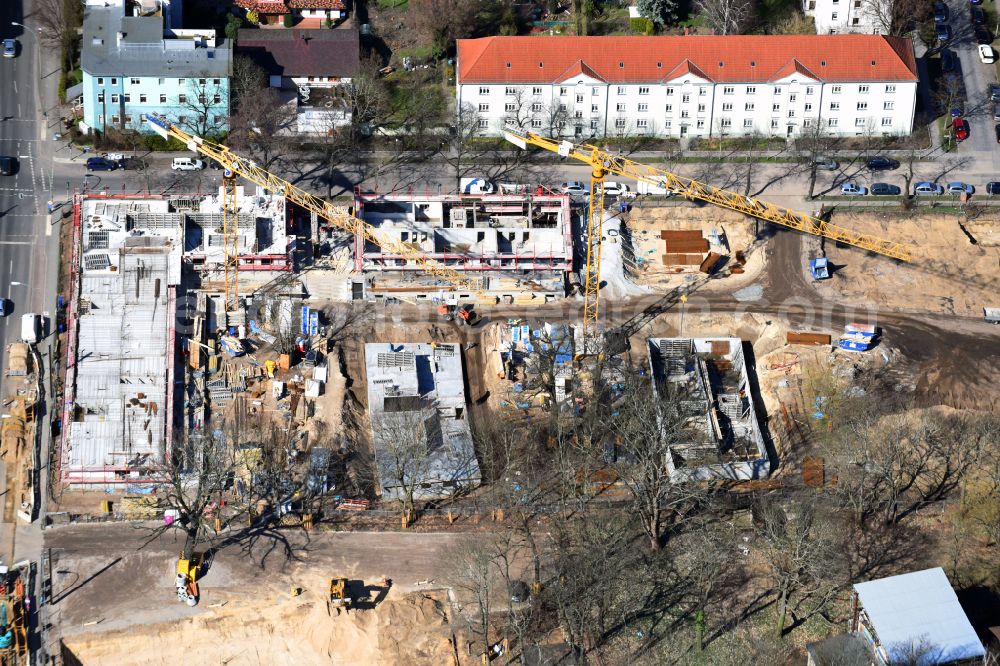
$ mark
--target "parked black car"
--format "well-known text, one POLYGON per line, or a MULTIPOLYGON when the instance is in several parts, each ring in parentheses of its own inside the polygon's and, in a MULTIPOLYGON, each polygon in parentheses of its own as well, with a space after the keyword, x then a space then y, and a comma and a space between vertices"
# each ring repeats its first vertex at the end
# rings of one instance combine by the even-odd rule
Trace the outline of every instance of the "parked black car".
POLYGON ((1000 194, 1000 182, 992 181, 987 183, 986 188, 986 193, 990 195, 995 195, 1000 194))
POLYGON ((948 6, 942 1, 939 0, 934 3, 934 8, 933 10, 935 23, 947 23, 949 16, 948 6))
POLYGON ((983 25, 985 22, 985 14, 983 10, 979 7, 970 4, 970 15, 971 21, 973 25, 983 25))
POLYGON ((867 168, 872 171, 891 170, 895 169, 899 167, 899 162, 895 160, 882 156, 878 156, 870 159, 867 162, 867 168))
POLYGON ((940 53, 941 61, 941 70, 946 73, 955 71, 958 67, 958 59, 955 53, 948 49, 942 49, 940 53))
POLYGON ((103 157, 92 157, 87 159, 86 167, 88 171, 114 171, 118 166, 116 162, 103 157))
POLYGON ((974 33, 975 39, 978 44, 984 44, 988 45, 993 43, 993 37, 989 30, 983 26, 976 26, 974 33))
POLYGON ((991 101, 1000 101, 1000 84, 990 84, 988 88, 988 93, 991 101))
POLYGON ((901 188, 897 186, 885 183, 875 183, 871 185, 870 190, 871 195, 886 196, 890 196, 899 195, 901 192, 901 188))
POLYGON ((999 142, 1000 144, 1000 125, 996 125, 995 128, 995 132, 998 144, 999 142))
POLYGON ((14 175, 17 170, 17 162, 16 158, 9 156, 0 156, 0 175, 7 176, 14 175))

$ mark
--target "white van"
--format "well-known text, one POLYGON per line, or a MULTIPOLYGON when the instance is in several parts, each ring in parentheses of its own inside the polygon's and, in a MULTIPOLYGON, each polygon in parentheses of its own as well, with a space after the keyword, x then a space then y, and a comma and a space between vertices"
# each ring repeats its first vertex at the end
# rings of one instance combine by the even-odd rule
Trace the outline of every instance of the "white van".
POLYGON ((40 316, 36 313, 27 313, 22 316, 21 325, 21 340, 30 344, 37 344, 41 334, 40 316))
POLYGON ((483 178, 462 178, 460 181, 460 189, 462 194, 491 194, 495 191, 492 183, 483 178))
POLYGON ((201 170, 205 167, 204 162, 198 159, 186 157, 173 158, 171 167, 173 170, 190 171, 201 170))

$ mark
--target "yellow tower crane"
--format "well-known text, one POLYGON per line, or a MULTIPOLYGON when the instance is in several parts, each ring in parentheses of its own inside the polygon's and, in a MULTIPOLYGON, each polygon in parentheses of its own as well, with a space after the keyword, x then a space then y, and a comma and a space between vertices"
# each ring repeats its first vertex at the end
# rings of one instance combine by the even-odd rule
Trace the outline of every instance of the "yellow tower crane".
POLYGON ((910 262, 910 252, 904 245, 846 229, 809 215, 683 177, 668 171, 630 160, 595 146, 556 140, 531 133, 519 134, 505 131, 505 139, 523 149, 534 146, 586 163, 591 167, 590 200, 587 229, 587 255, 584 280, 585 291, 584 325, 588 327, 597 323, 599 315, 599 302, 601 231, 604 211, 603 180, 608 173, 648 183, 694 200, 704 201, 802 232, 840 242, 902 261, 910 262))
MULTIPOLYGON (((442 279, 458 291, 471 294, 484 303, 495 303, 496 299, 484 291, 481 279, 472 279, 445 264, 430 258, 418 248, 378 232, 353 215, 348 209, 336 206, 295 186, 291 183, 258 166, 251 160, 235 153, 226 146, 208 141, 196 135, 191 134, 162 118, 147 113, 146 120, 157 133, 167 139, 177 139, 190 150, 215 161, 232 175, 241 177, 261 187, 271 193, 282 195, 290 202, 329 221, 345 232, 361 236, 363 240, 375 244, 387 254, 397 256, 408 262, 413 262, 423 271, 442 279)), ((235 212, 231 229, 236 230, 235 212)), ((234 263, 234 273, 238 272, 234 263)), ((229 246, 227 242, 227 261, 229 246)), ((234 276, 233 289, 236 285, 234 276)))

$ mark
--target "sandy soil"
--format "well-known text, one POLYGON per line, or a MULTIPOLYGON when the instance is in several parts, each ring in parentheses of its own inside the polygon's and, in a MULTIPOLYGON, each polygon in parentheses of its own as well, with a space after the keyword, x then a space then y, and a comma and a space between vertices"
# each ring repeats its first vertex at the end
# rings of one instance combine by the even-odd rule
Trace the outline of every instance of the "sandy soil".
POLYGON ((1000 223, 987 218, 977 219, 967 229, 978 242, 974 245, 963 228, 965 215, 943 213, 932 215, 895 211, 874 213, 847 213, 835 215, 832 222, 862 232, 874 234, 907 244, 913 255, 912 263, 904 264, 865 254, 853 248, 837 248, 827 243, 827 255, 836 268, 833 279, 815 284, 816 290, 828 297, 843 301, 863 301, 887 308, 914 311, 941 312, 963 316, 982 316, 982 307, 997 303, 998 271, 1000 264, 1000 249, 995 245, 1000 223))
POLYGON ((627 225, 631 233, 637 265, 636 280, 638 284, 651 286, 659 290, 668 290, 700 276, 697 266, 665 266, 662 260, 666 246, 660 235, 661 230, 700 230, 706 239, 713 228, 728 242, 728 248, 711 244, 710 251, 730 256, 730 263, 720 272, 726 279, 714 280, 705 287, 709 290, 726 290, 737 289, 756 280, 765 267, 764 252, 752 252, 754 222, 742 214, 710 206, 701 207, 684 205, 654 206, 647 204, 633 209, 628 217, 627 225), (734 264, 736 251, 745 252, 747 260, 742 273, 730 273, 728 269, 734 264))
POLYGON ((69 637, 63 643, 84 664, 146 665, 187 663, 195 654, 197 663, 240 664, 330 664, 339 666, 433 664, 446 664, 453 658, 452 633, 448 623, 447 596, 443 591, 391 595, 372 609, 345 612, 329 606, 318 579, 316 589, 297 597, 287 597, 254 605, 224 606, 197 617, 145 626, 140 632, 134 629, 69 637))

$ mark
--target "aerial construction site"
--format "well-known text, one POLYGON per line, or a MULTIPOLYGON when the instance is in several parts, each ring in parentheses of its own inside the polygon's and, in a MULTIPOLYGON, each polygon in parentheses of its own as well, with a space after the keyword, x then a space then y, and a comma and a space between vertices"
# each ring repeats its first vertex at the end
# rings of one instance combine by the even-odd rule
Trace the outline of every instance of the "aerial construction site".
MULTIPOLYGON (((953 373, 986 328, 981 309, 995 293, 998 216, 989 211, 961 224, 933 212, 797 210, 700 182, 599 147, 513 132, 507 140, 543 159, 551 153, 585 166, 592 177, 585 195, 529 181, 473 193, 423 194, 356 190, 350 200, 322 199, 229 149, 150 115, 156 131, 220 165, 218 189, 205 194, 79 194, 73 198, 65 307, 59 314, 65 352, 52 466, 40 477, 30 454, 37 394, 30 343, 9 347, 7 412, 2 439, 8 486, 5 512, 34 512, 34 487, 48 476, 52 554, 39 570, 53 602, 51 634, 65 663, 136 664, 197 661, 242 664, 491 664, 624 663, 755 663, 731 659, 751 648, 804 659, 809 644, 843 634, 840 620, 850 615, 850 586, 829 555, 863 547, 851 519, 884 521, 902 545, 905 506, 911 505, 935 544, 951 539, 948 464, 974 459, 929 433, 988 432, 997 355, 953 373), (856 507, 858 439, 907 442, 924 457, 911 483, 891 501, 856 507), (811 544, 793 573, 784 568, 781 549, 797 539, 811 544), (793 647, 762 642, 780 616, 779 639, 802 624, 793 647), (87 546, 97 532, 121 546, 115 553, 87 546), (940 315, 956 319, 947 334, 927 323, 940 315), (669 623, 676 640, 645 642, 669 623), (809 589, 823 597, 822 622, 809 589)), ((17 576, 37 575, 33 565, 8 570, 0 651, 20 654, 24 598, 17 576)), ((986 472, 962 490, 988 504, 993 488, 986 472)), ((893 572, 888 549, 865 575, 893 572)), ((971 554, 961 571, 987 575, 971 554)), ((977 554, 996 547, 968 536, 977 554)), ((914 555, 914 563, 935 564, 934 553, 914 555)))

